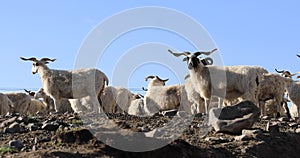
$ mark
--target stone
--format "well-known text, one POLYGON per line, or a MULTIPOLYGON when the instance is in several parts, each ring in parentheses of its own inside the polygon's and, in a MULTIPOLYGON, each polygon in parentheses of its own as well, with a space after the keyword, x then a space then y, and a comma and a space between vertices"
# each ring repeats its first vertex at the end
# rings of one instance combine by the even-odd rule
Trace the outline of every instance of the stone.
POLYGON ((13 117, 4 121, 0 124, 0 128, 3 128, 11 124, 17 120, 17 117, 13 117))
POLYGON ((260 118, 263 120, 269 120, 270 118, 270 116, 264 116, 260 118))
POLYGON ((288 122, 290 119, 286 117, 280 117, 278 120, 282 122, 288 122))
POLYGON ((237 141, 245 141, 250 140, 254 137, 247 135, 239 135, 241 136, 236 136, 234 139, 237 141))
POLYGON ((178 110, 176 109, 172 109, 174 110, 163 111, 162 110, 161 115, 166 116, 175 116, 177 114, 178 110))
POLYGON ((244 135, 254 138, 258 138, 256 137, 262 136, 263 133, 261 129, 246 129, 242 130, 242 135, 244 135))
POLYGON ((20 133, 25 132, 25 128, 18 123, 14 122, 16 123, 11 124, 8 128, 4 128, 4 133, 20 133))
POLYGON ((270 122, 268 122, 266 128, 266 132, 267 130, 270 134, 271 135, 278 135, 280 133, 279 128, 279 127, 278 123, 270 122))
POLYGON ((296 131, 294 132, 299 134, 300 132, 300 128, 298 128, 295 130, 296 131))
POLYGON ((290 128, 291 127, 297 127, 299 125, 297 123, 293 122, 288 124, 290 128))
POLYGON ((260 115, 259 109, 255 104, 249 101, 245 101, 238 104, 221 108, 212 108, 209 113, 209 122, 208 124, 212 126, 216 132, 230 133, 233 134, 241 134, 243 129, 247 129, 252 127, 255 122, 259 119, 259 113, 260 115))
POLYGON ((59 124, 45 123, 42 127, 43 130, 51 131, 55 131, 59 128, 59 124))
POLYGON ((32 123, 31 123, 27 125, 29 126, 28 127, 29 131, 35 131, 39 129, 39 128, 36 124, 32 123))
POLYGON ((14 149, 21 150, 24 146, 22 142, 18 140, 11 140, 9 143, 9 147, 14 149))

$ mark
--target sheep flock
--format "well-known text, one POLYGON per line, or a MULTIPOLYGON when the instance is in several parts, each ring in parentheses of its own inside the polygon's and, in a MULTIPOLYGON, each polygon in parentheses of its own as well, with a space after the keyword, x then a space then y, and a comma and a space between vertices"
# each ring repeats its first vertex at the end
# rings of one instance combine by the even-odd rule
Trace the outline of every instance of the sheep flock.
POLYGON ((32 70, 32 74, 39 74, 43 86, 36 92, 24 89, 24 92, 18 92, 0 93, 0 114, 4 115, 8 113, 33 114, 40 113, 46 114, 67 113, 83 113, 87 112, 100 113, 104 112, 109 113, 125 113, 142 117, 151 116, 164 111, 171 110, 183 111, 189 114, 194 115, 199 113, 208 114, 211 108, 217 106, 217 107, 230 106, 246 100, 251 101, 259 107, 261 116, 267 116, 274 117, 285 116, 290 118, 299 117, 300 105, 300 83, 292 77, 300 78, 297 73, 293 74, 288 71, 275 69, 275 73, 271 73, 262 67, 242 65, 236 66, 217 66, 213 65, 214 60, 209 56, 218 49, 213 49, 212 51, 191 53, 187 52, 176 53, 171 50, 165 52, 176 57, 182 57, 187 64, 186 68, 189 72, 185 78, 185 84, 167 85, 168 79, 162 79, 153 72, 145 77, 145 85, 148 81, 147 89, 141 88, 146 91, 145 96, 138 93, 133 94, 130 90, 123 87, 115 87, 109 84, 109 80, 105 73, 95 68, 70 70, 55 70, 48 67, 48 64, 57 60, 48 58, 37 59, 34 57, 29 58, 19 57, 24 61, 29 61, 33 63, 32 70), (214 74, 220 74, 226 76, 220 80, 214 78, 214 74), (291 108, 288 108, 287 102, 291 102, 291 108))

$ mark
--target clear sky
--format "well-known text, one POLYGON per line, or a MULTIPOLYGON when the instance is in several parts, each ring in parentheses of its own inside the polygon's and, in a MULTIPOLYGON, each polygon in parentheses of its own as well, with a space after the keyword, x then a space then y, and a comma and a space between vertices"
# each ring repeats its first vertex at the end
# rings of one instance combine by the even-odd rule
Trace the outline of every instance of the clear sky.
MULTIPOLYGON (((25 0, 0 1, 0 13, 1 27, 0 31, 1 55, 0 70, 1 74, 0 81, 0 91, 11 90, 18 90, 27 88, 35 90, 41 86, 39 76, 31 74, 31 63, 19 60, 20 56, 28 57, 35 56, 56 58, 57 62, 49 64, 49 68, 60 69, 73 69, 81 45, 91 31, 113 15, 132 8, 148 6, 166 7, 182 13, 192 18, 204 27, 216 44, 219 53, 225 65, 258 65, 264 67, 270 72, 274 72, 274 68, 289 70, 293 72, 300 71, 300 59, 295 56, 300 53, 300 0, 264 0, 241 1, 235 0, 221 1, 217 0, 201 1, 183 1, 177 2, 172 0, 122 1, 86 1, 58 0, 49 1, 25 0)), ((136 49, 148 49, 146 45, 153 43, 157 45, 169 46, 181 51, 197 51, 186 40, 175 34, 167 31, 158 29, 145 28, 139 30, 129 31, 113 42, 106 50, 97 67, 108 75, 111 80, 116 66, 126 53, 136 49)), ((173 75, 168 67, 163 67, 164 63, 153 63, 143 64, 134 70, 130 70, 131 77, 127 80, 131 89, 139 88, 148 84, 142 80, 147 75, 159 75, 163 78, 170 78, 170 84, 179 83, 177 79, 185 77, 173 75)), ((117 26, 125 25, 133 21, 120 21, 117 26)), ((183 64, 181 60, 177 59, 178 64, 183 64)), ((172 17, 174 21, 177 17, 172 17)))

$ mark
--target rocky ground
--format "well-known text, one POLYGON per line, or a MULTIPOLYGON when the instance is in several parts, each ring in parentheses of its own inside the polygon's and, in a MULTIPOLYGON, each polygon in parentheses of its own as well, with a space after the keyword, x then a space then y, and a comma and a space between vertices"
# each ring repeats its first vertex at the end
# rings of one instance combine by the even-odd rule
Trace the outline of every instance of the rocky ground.
MULTIPOLYGON (((152 151, 142 152, 130 152, 122 151, 106 145, 110 143, 113 147, 117 142, 108 141, 104 143, 103 139, 99 140, 99 135, 112 135, 119 139, 123 139, 130 144, 132 138, 127 136, 123 137, 119 134, 114 132, 115 127, 119 127, 121 131, 126 129, 127 133, 147 133, 150 142, 155 142, 164 136, 152 132, 152 139, 151 136, 151 131, 156 128, 163 127, 175 117, 171 116, 156 115, 152 117, 139 117, 122 114, 108 114, 109 119, 116 124, 113 128, 102 126, 100 134, 96 131, 90 132, 89 128, 92 123, 95 127, 101 124, 101 120, 96 122, 90 122, 88 114, 83 115, 84 120, 75 114, 37 115, 33 116, 25 116, 13 115, 0 117, 0 154, 4 157, 76 157, 74 158, 86 157, 170 157, 174 158, 179 157, 276 157, 299 157, 300 153, 300 121, 296 120, 291 120, 283 118, 277 119, 264 118, 255 123, 252 129, 244 130, 243 133, 236 135, 220 133, 210 130, 207 134, 203 130, 202 124, 205 120, 205 116, 199 115, 195 116, 191 121, 185 121, 188 128, 177 138, 164 147, 152 151)), ((179 130, 181 122, 176 120, 172 130, 175 131, 179 130)), ((148 141, 145 136, 141 141, 148 141)))

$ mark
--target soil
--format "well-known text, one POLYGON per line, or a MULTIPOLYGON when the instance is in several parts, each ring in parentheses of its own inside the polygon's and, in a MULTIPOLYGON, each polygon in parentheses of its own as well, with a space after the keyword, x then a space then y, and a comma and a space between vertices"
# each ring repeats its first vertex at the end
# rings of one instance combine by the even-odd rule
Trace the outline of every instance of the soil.
MULTIPOLYGON (((59 114, 54 115, 18 116, 0 116, 0 124, 3 124, 1 131, 6 127, 13 122, 19 122, 26 130, 18 133, 8 133, 0 132, 0 147, 3 147, 0 151, 2 157, 70 157, 79 158, 84 157, 88 158, 93 157, 114 157, 118 158, 135 157, 170 157, 174 158, 191 157, 280 157, 299 157, 300 153, 300 135, 295 132, 299 125, 293 121, 280 121, 273 119, 260 120, 254 124, 253 129, 261 129, 262 133, 259 137, 247 139, 242 141, 234 139, 239 135, 234 135, 227 133, 217 133, 212 130, 203 137, 201 126, 206 117, 199 115, 193 118, 192 122, 179 138, 177 138, 164 147, 152 151, 142 152, 129 152, 116 149, 107 145, 95 137, 96 134, 88 130, 78 115, 74 114, 59 114), (10 140, 19 140, 23 142, 24 146, 20 151, 15 149, 4 152, 3 148, 8 146, 10 140), (266 131, 267 122, 279 122, 279 128, 280 132, 275 134, 266 131), (42 129, 42 125, 48 122, 55 122, 59 124, 59 129, 42 129), (35 124, 38 128, 34 130, 30 130, 28 124, 35 124), (6 121, 15 117, 15 120, 7 124, 2 123, 6 121)), ((157 115, 150 117, 138 117, 125 114, 108 114, 110 120, 113 120, 117 125, 123 129, 129 129, 135 132, 145 132, 150 131, 158 127, 162 127, 172 119, 172 116, 167 116, 157 115)))

